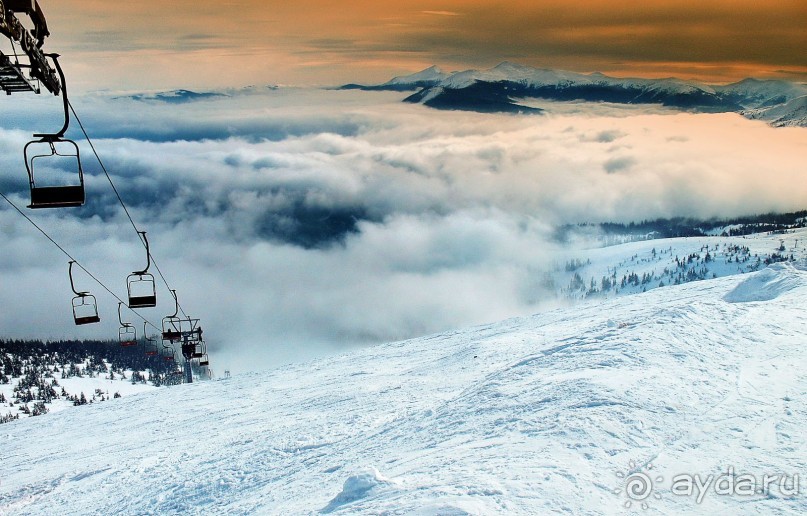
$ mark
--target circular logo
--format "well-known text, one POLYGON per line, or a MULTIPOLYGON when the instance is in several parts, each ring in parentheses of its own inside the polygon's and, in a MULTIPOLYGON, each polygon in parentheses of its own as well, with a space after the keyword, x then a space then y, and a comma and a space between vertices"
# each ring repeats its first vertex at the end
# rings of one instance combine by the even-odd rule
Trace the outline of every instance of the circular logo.
POLYGON ((640 501, 647 499, 652 493, 653 489, 653 481, 649 476, 641 472, 631 474, 631 475, 626 478, 625 489, 626 494, 631 500, 640 501))
POLYGON ((621 487, 614 490, 615 494, 621 494, 624 492, 627 499, 624 504, 625 508, 630 508, 634 502, 639 502, 643 509, 648 509, 649 505, 646 501, 651 495, 656 499, 661 499, 661 495, 654 492, 655 482, 663 482, 663 477, 659 476, 654 479, 647 473, 653 469, 653 465, 649 463, 643 467, 639 467, 634 461, 630 461, 628 473, 617 472, 616 476, 624 481, 624 488, 621 487))

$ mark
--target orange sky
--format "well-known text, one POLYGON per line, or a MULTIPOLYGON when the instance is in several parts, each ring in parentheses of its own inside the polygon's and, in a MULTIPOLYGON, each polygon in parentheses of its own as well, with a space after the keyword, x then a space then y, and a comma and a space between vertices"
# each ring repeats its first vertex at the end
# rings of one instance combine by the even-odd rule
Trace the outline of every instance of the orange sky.
POLYGON ((413 72, 435 63, 448 70, 488 67, 505 60, 536 66, 582 71, 600 71, 616 75, 669 76, 724 82, 748 76, 807 79, 807 3, 803 0, 589 0, 576 2, 556 0, 399 0, 395 2, 366 1, 298 0, 294 2, 174 0, 128 2, 92 0, 40 0, 53 32, 46 49, 60 52, 73 81, 82 89, 124 89, 221 86, 241 86, 249 84, 306 84, 331 85, 349 82, 381 82, 394 75, 413 72))

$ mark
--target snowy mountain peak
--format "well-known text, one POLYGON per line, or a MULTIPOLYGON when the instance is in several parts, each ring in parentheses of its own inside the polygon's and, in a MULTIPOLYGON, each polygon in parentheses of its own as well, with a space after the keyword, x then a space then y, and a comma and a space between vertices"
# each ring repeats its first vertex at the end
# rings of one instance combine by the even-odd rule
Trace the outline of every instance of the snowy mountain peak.
POLYGON ((537 69, 528 66, 515 63, 508 61, 503 61, 491 69, 492 72, 495 72, 509 74, 532 73, 537 69))
POLYGON ((449 75, 441 70, 438 66, 433 65, 419 72, 413 74, 402 76, 398 76, 383 84, 390 85, 416 84, 421 83, 436 83, 448 77, 449 75))

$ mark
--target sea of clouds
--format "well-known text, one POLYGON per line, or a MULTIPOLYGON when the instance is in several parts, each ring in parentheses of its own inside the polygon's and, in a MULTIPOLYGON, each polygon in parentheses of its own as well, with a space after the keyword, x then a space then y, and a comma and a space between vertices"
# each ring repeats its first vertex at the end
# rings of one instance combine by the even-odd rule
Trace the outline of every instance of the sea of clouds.
MULTIPOLYGON (((135 99, 124 93, 89 94, 72 100, 138 226, 148 232, 153 254, 187 313, 201 318, 214 366, 236 370, 257 369, 367 344, 400 339, 536 312, 555 302, 544 276, 575 251, 552 238, 556 226, 581 222, 625 222, 672 216, 717 217, 803 209, 807 203, 804 158, 807 153, 807 131, 801 128, 778 129, 731 114, 688 114, 657 108, 578 103, 544 103, 545 115, 496 115, 434 110, 401 102, 401 93, 253 87, 198 101, 176 102, 135 99)), ((75 328, 71 318, 67 258, 0 199, 0 334, 6 337, 97 338, 117 337, 117 301, 79 270, 76 287, 98 296, 102 324, 75 328)), ((125 275, 146 265, 144 252, 74 120, 69 133, 81 146, 89 202, 80 209, 24 211, 119 296, 125 296, 125 275)), ((0 188, 19 206, 27 205, 27 181, 21 149, 33 133, 60 126, 58 98, 16 96, 4 104, 0 135, 0 188)), ((174 307, 167 289, 161 284, 158 308, 140 312, 155 324, 174 307)))

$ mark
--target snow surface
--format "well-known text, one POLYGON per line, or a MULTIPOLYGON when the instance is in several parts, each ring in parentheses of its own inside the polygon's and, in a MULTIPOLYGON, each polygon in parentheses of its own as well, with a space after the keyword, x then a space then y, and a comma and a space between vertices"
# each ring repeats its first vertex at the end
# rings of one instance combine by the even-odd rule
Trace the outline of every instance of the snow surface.
MULTIPOLYGON (((101 402, 96 393, 101 392, 105 399, 110 399, 116 395, 127 396, 149 391, 154 389, 153 385, 139 382, 133 384, 130 380, 132 374, 132 370, 126 370, 124 379, 118 373, 113 381, 104 375, 61 378, 59 373, 55 373, 54 377, 59 384, 54 388, 59 395, 63 388, 67 395, 74 395, 78 397, 83 393, 88 402, 101 402)), ((45 405, 49 412, 57 412, 74 407, 74 403, 62 396, 45 405)), ((4 396, 6 400, 14 400, 13 389, 20 377, 10 377, 11 382, 7 384, 0 384, 0 391, 4 396)), ((0 416, 10 414, 25 418, 29 416, 19 411, 21 405, 17 404, 13 407, 8 406, 8 403, 0 403, 0 416)), ((84 371, 84 364, 77 364, 77 369, 84 371)), ((149 378, 149 373, 144 373, 145 378, 149 378)), ((29 408, 33 403, 29 403, 29 408)))
POLYGON ((805 514, 807 509, 805 494, 791 496, 776 483, 763 494, 721 495, 712 490, 681 497, 670 492, 675 475, 781 475, 804 475, 807 462, 807 359, 803 350, 807 340, 807 272, 787 264, 756 272, 664 288, 464 330, 383 345, 262 373, 172 387, 0 425, 0 514, 321 514, 629 514, 805 514), (635 482, 644 477, 655 483, 653 492, 638 500, 635 482))
POLYGON ((762 108, 745 111, 742 114, 748 118, 763 120, 768 122, 772 125, 778 127, 807 127, 807 95, 792 99, 785 103, 766 108, 762 108))
POLYGON ((801 96, 807 95, 807 85, 788 81, 770 80, 763 80, 748 78, 741 81, 727 85, 715 86, 715 90, 721 92, 731 93, 743 96, 748 101, 753 103, 748 107, 760 107, 761 104, 774 98, 781 98, 789 101, 801 96))
MULTIPOLYGON (((792 257, 797 263, 804 263, 807 257, 807 228, 790 229, 785 233, 764 232, 747 235, 726 237, 719 236, 654 239, 588 248, 570 255, 566 259, 578 261, 581 265, 572 271, 564 271, 561 263, 552 278, 559 296, 573 299, 585 297, 585 291, 572 291, 568 288, 574 273, 581 276, 587 288, 593 279, 599 289, 602 277, 615 278, 616 285, 611 291, 595 293, 599 297, 609 297, 632 294, 674 283, 679 273, 698 272, 707 278, 720 277, 748 273, 765 267, 764 260, 774 254, 792 257), (621 286, 621 278, 629 274, 654 278, 646 284, 621 286), (683 268, 677 267, 676 260, 686 260, 689 256, 698 257, 683 268), (704 261, 708 252, 710 261, 704 261)), ((736 226, 726 226, 720 229, 720 233, 739 228, 736 226)))

